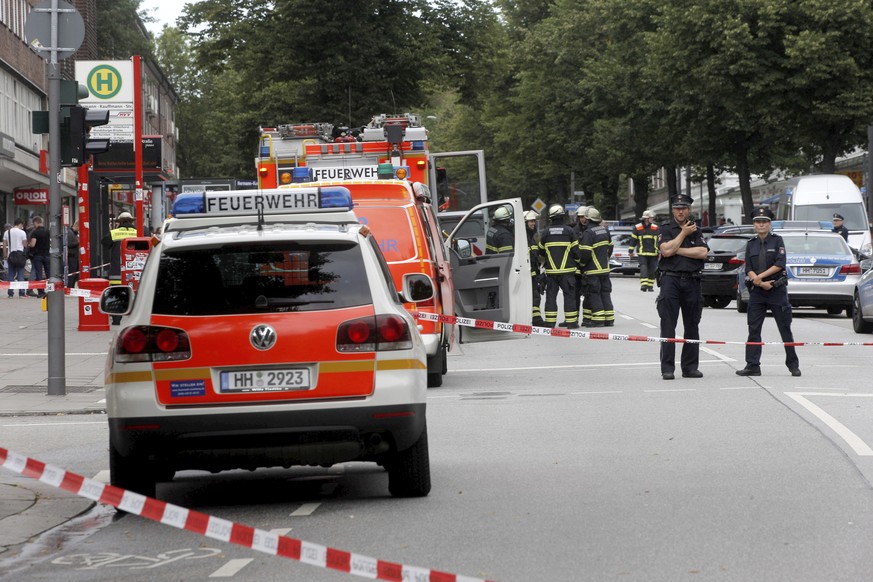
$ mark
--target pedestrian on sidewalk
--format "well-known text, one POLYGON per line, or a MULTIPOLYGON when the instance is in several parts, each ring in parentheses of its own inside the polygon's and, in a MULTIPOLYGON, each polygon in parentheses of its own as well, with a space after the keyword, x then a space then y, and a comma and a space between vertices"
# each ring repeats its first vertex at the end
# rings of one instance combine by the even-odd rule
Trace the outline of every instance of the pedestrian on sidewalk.
POLYGON ((74 287, 79 278, 79 247, 80 245, 78 220, 68 228, 67 235, 67 266, 68 278, 66 286, 70 288, 74 287))
MULTIPOLYGON (((44 226, 43 219, 36 215, 33 219, 33 229, 31 233, 29 244, 32 267, 30 282, 36 281, 47 280, 51 276, 50 271, 50 235, 48 231, 44 226)), ((26 294, 41 298, 46 296, 45 289, 40 289, 35 293, 32 289, 26 294)))
MULTIPOLYGON (((25 245, 27 241, 27 236, 24 230, 24 220, 18 217, 15 221, 13 226, 4 234, 3 243, 3 255, 7 262, 7 281, 12 282, 17 281, 21 282, 25 281, 25 267, 27 259, 25 249, 25 245)), ((10 288, 8 291, 8 298, 14 298, 14 290, 10 288)), ((19 289, 19 297, 25 297, 25 289, 19 289)))

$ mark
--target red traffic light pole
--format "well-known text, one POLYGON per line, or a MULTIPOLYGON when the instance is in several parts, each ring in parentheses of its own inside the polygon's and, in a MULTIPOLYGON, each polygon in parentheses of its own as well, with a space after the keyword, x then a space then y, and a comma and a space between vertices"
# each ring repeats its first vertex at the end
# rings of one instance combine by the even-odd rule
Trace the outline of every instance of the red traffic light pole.
POLYGON ((136 207, 135 214, 137 236, 142 238, 144 231, 143 201, 144 197, 143 183, 142 136, 142 102, 141 57, 137 55, 132 57, 133 61, 134 93, 134 148, 135 170, 135 203, 136 207))

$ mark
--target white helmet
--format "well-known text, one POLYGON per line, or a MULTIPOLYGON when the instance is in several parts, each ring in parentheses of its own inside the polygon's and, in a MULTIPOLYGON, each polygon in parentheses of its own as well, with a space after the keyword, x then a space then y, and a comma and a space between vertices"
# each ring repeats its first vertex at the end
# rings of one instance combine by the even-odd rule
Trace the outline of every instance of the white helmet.
POLYGON ((505 206, 501 206, 494 212, 493 217, 495 221, 507 221, 511 219, 512 215, 509 209, 505 206))
POLYGON ((587 206, 580 206, 576 211, 577 220, 579 218, 587 218, 587 214, 589 207, 587 206))
POLYGON ((523 217, 525 221, 537 220, 539 216, 535 211, 530 210, 524 213, 523 217))
POLYGON ((655 218, 655 214, 651 211, 649 210, 645 210, 642 214, 641 219, 647 219, 645 218, 653 219, 655 218))
POLYGON ((564 207, 559 204, 552 204, 549 209, 549 214, 550 218, 555 218, 560 217, 565 215, 564 207))
POLYGON ((595 222, 599 222, 602 220, 601 215, 597 209, 593 207, 589 207, 586 213, 586 217, 590 220, 595 222))

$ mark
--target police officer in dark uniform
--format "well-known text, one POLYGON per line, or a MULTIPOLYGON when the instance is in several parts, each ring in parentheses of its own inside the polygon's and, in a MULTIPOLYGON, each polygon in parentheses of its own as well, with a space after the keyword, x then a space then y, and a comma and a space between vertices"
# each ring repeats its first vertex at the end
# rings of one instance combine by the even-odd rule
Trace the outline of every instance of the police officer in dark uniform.
MULTIPOLYGON (((685 339, 699 340, 699 326, 703 305, 700 276, 708 252, 708 248, 697 225, 689 218, 692 201, 690 196, 681 194, 671 198, 672 219, 660 226, 658 244, 660 253, 659 268, 660 291, 656 303, 660 319, 660 333, 662 338, 674 338, 680 312, 683 320, 685 339)), ((683 378, 700 378, 704 375, 699 370, 699 343, 684 343, 681 356, 681 370, 683 378)), ((660 351, 662 379, 674 380, 676 344, 671 342, 663 342, 660 351)))
MULTIPOLYGON (((101 243, 105 250, 109 255, 109 271, 108 278, 111 285, 119 285, 122 283, 121 266, 121 240, 132 237, 136 237, 137 231, 134 225, 134 217, 128 212, 121 212, 117 217, 117 227, 111 231, 101 239, 101 243)), ((111 315, 113 325, 119 325, 121 320, 121 316, 111 315)))
POLYGON ((535 212, 531 210, 524 213, 523 217, 525 221, 530 263, 531 263, 532 299, 532 325, 537 326, 543 326, 543 321, 540 306, 541 299, 540 284, 540 263, 539 259, 540 255, 538 246, 539 236, 536 230, 539 215, 535 212))
POLYGON ((488 230, 486 234, 486 254, 511 253, 514 249, 514 234, 512 228, 512 212, 505 206, 501 206, 493 213, 493 224, 488 230))
POLYGON ((849 234, 849 230, 844 226, 843 222, 843 218, 840 214, 836 213, 832 216, 833 224, 833 232, 839 233, 844 239, 844 240, 848 241, 849 234))
MULTIPOLYGON (((584 233, 589 227, 589 222, 587 216, 589 206, 579 206, 576 211, 577 223, 572 227, 577 239, 581 246, 582 237, 584 233)), ((582 274, 581 270, 577 270, 575 277, 577 304, 581 310, 583 303, 583 298, 587 293, 586 284, 586 280, 582 274)), ((581 320, 580 324, 584 326, 586 322, 581 320)), ((590 323, 590 313, 589 318, 586 323, 590 323)))
MULTIPOLYGON (((792 313, 787 291, 786 264, 786 253, 782 237, 771 232, 773 213, 768 207, 759 207, 753 212, 752 217, 757 236, 747 242, 745 254, 745 273, 750 292, 747 319, 749 331, 748 343, 761 342, 761 332, 768 308, 772 313, 783 342, 790 343, 794 341, 791 329, 792 313)), ((760 361, 763 346, 746 344, 746 367, 735 372, 741 376, 761 376, 760 361)), ((799 377, 801 373, 795 347, 785 345, 786 364, 792 376, 799 377)))
POLYGON ((540 233, 539 250, 544 260, 544 269, 547 279, 544 327, 555 327, 557 320, 557 296, 559 289, 563 295, 565 320, 563 326, 572 329, 578 328, 578 306, 575 285, 575 274, 578 268, 579 252, 578 240, 572 228, 565 224, 565 211, 561 205, 553 204, 549 209, 550 225, 540 233))

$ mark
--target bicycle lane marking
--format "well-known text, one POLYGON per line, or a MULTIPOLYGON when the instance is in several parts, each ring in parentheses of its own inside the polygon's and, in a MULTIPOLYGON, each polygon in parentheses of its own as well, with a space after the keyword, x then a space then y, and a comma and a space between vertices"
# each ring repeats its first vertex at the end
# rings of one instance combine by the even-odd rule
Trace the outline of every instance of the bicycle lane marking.
POLYGON ((483 579, 471 577, 383 560, 269 532, 192 510, 99 482, 0 447, 0 466, 17 473, 78 495, 166 525, 268 554, 367 578, 398 582, 409 580, 428 582, 487 582, 483 579))

